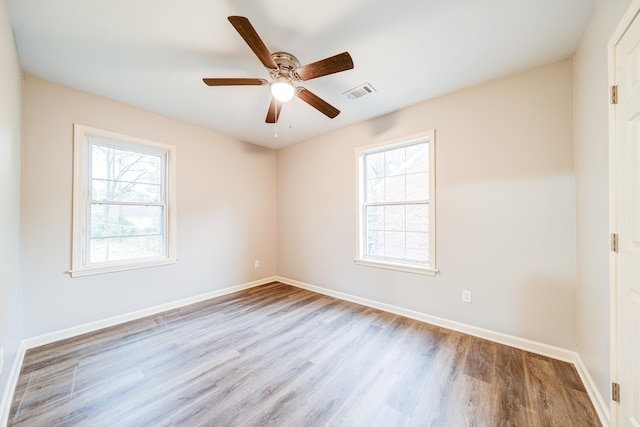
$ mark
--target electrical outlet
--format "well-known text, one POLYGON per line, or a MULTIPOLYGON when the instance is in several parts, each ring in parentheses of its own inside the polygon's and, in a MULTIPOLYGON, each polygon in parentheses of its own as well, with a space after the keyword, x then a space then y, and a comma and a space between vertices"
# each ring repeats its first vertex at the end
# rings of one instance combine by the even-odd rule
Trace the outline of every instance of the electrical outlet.
POLYGON ((472 301, 472 292, 469 290, 462 290, 462 301, 466 303, 471 303, 472 301))
POLYGON ((254 268, 259 268, 260 266, 260 262, 259 260, 255 260, 254 263, 254 268))

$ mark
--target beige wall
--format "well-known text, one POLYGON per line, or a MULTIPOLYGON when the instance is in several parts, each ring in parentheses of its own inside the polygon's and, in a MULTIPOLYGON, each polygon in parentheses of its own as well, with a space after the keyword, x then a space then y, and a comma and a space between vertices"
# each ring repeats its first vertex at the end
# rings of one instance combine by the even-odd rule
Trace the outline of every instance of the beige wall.
POLYGON ((610 387, 610 353, 609 260, 609 200, 608 181, 609 167, 608 144, 608 89, 607 44, 631 0, 599 0, 574 59, 575 91, 575 147, 574 151, 576 183, 577 227, 577 275, 578 279, 577 308, 577 349, 603 397, 608 397, 610 387))
MULTIPOLYGON (((8 376, 14 361, 22 334, 22 306, 20 270, 20 208, 21 198, 20 194, 21 154, 21 75, 11 26, 5 2, 0 0, 0 349, 4 349, 4 368, 0 378, 0 399, 7 385, 8 376)), ((2 408, 0 404, 0 423, 2 423, 2 408)))
POLYGON ((567 60, 456 93, 337 131, 279 151, 277 179, 278 197, 278 272, 281 276, 334 290, 569 349, 575 345, 575 213, 572 141, 572 62, 567 60), (437 257, 440 274, 431 277, 354 265, 356 234, 356 216, 355 147, 410 135, 432 128, 436 130, 436 163, 437 257), (473 305, 461 303, 462 288, 473 291, 473 305))
POLYGON ((24 92, 24 143, 23 239, 25 338, 119 315, 276 275, 275 207, 275 152, 197 127, 31 77, 27 77, 24 92), (74 278, 65 273, 70 267, 73 138, 73 122, 155 141, 177 145, 178 152, 178 262, 174 265, 74 278), (260 260, 260 269, 253 268, 255 259, 260 260))

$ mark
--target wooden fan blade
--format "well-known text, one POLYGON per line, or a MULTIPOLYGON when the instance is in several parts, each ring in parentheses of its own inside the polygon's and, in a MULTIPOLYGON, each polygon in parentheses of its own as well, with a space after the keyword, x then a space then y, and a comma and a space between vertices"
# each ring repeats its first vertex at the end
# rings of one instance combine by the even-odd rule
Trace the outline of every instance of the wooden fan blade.
POLYGON ((278 120, 282 107, 282 102, 277 101, 276 99, 272 97, 271 101, 266 118, 266 123, 276 123, 278 120))
POLYGON ((270 52, 259 36, 250 22, 246 17, 238 16, 229 16, 228 19, 237 31, 249 46, 266 68, 277 70, 278 66, 272 57, 270 52))
POLYGON ((298 68, 295 71, 300 80, 304 81, 355 68, 351 57, 347 51, 339 54, 298 68))
POLYGON ((306 89, 299 87, 299 91, 297 97, 308 104, 327 116, 332 119, 336 117, 340 112, 340 111, 316 95, 310 91, 306 89))
POLYGON ((203 78, 203 82, 209 86, 239 86, 246 85, 255 86, 259 86, 268 84, 268 81, 264 79, 254 78, 203 78))

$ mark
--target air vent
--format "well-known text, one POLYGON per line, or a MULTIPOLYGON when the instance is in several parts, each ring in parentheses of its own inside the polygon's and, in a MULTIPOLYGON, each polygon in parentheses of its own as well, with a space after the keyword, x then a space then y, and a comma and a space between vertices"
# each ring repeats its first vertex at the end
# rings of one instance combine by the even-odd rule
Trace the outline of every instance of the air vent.
POLYGON ((348 91, 342 94, 346 96, 350 99, 354 100, 362 97, 377 92, 369 83, 365 83, 348 91))

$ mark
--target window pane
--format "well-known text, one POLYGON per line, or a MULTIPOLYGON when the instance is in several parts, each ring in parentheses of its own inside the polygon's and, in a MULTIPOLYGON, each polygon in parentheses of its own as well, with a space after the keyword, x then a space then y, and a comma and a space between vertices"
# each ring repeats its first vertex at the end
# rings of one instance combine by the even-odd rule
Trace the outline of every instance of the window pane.
POLYGON ((405 258, 405 232, 387 231, 385 233, 385 256, 388 258, 401 259, 405 258))
POLYGON ((406 175, 406 201, 428 200, 429 194, 428 176, 428 172, 423 172, 419 173, 410 174, 406 175))
POLYGON ((93 178, 92 181, 92 200, 97 201, 113 201, 161 203, 161 184, 151 184, 127 182, 116 180, 106 180, 93 178))
POLYGON ((370 206, 366 208, 366 224, 367 230, 372 231, 377 231, 384 230, 385 225, 384 224, 385 219, 384 214, 384 206, 370 206))
POLYGON ((104 262, 139 259, 161 256, 163 243, 162 236, 128 236, 119 238, 110 238, 92 239, 90 242, 90 263, 93 264, 104 262))
POLYGON ((129 206, 102 204, 91 204, 91 211, 90 251, 89 258, 90 263, 102 262, 126 259, 144 258, 164 255, 164 233, 163 208, 159 206, 129 206))
POLYGON ((392 231, 405 231, 405 205, 394 205, 392 206, 384 206, 385 216, 385 230, 392 231))
POLYGON ((162 203, 162 183, 161 178, 162 160, 161 156, 129 151, 101 145, 93 144, 92 149, 91 173, 92 199, 102 201, 116 201, 162 203))
POLYGON ((384 257, 384 244, 385 246, 384 237, 384 231, 368 231, 366 237, 366 254, 369 256, 384 257))
POLYGON ((406 205, 406 231, 417 232, 428 232, 428 204, 420 204, 418 205, 406 205))
POLYGON ((428 233, 416 232, 406 232, 406 259, 417 262, 428 262, 428 233))
POLYGON ((366 179, 366 203, 371 203, 380 202, 384 201, 385 184, 385 180, 380 178, 374 179, 366 179))
POLYGON ((405 182, 406 180, 404 174, 403 175, 390 177, 385 178, 385 190, 384 201, 390 202, 391 201, 405 201, 405 182))
POLYGON ((407 160, 406 169, 407 174, 419 172, 427 172, 429 163, 428 158, 428 143, 421 143, 406 148, 406 156, 407 160))
POLYGON ((385 176, 391 176, 405 173, 405 146, 400 148, 394 149, 384 152, 385 156, 385 176))
POLYGON ((386 153, 382 152, 370 154, 365 156, 365 172, 368 179, 378 178, 382 178, 385 174, 384 169, 385 154, 386 153))

